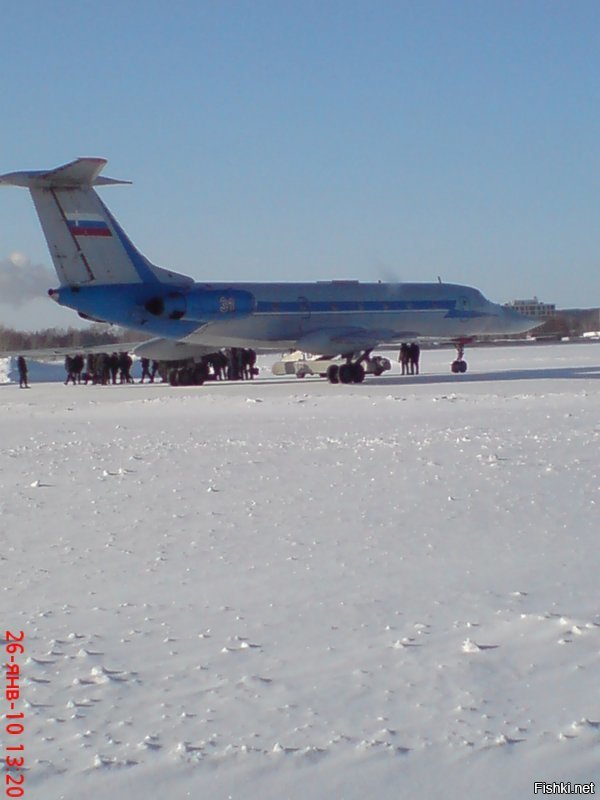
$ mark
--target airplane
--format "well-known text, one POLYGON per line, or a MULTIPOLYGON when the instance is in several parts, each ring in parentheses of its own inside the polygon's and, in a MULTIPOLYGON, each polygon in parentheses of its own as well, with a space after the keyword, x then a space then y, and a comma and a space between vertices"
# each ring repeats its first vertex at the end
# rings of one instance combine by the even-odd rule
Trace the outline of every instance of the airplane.
POLYGON ((343 357, 343 364, 328 371, 329 382, 362 383, 373 348, 414 339, 434 338, 453 341, 458 353, 450 368, 455 373, 465 373, 464 346, 476 336, 525 333, 540 322, 486 299, 479 290, 468 286, 444 283, 367 283, 351 280, 336 280, 305 283, 195 282, 192 278, 153 264, 138 250, 100 198, 94 187, 131 183, 100 176, 107 159, 85 157, 53 169, 13 172, 0 176, 0 184, 29 188, 60 284, 47 292, 52 300, 76 311, 85 319, 116 324, 154 337, 138 346, 134 353, 161 361, 198 357, 224 347, 240 347, 266 351, 299 350, 308 353, 343 357))

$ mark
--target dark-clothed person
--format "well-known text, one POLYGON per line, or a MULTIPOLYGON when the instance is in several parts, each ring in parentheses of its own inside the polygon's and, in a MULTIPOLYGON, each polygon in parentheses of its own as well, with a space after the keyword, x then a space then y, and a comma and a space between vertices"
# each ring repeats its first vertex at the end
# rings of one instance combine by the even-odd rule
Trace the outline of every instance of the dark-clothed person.
POLYGON ((113 352, 109 357, 109 366, 112 384, 115 385, 117 382, 117 377, 119 370, 120 363, 119 360, 119 356, 117 352, 113 352))
POLYGON ((20 355, 17 360, 17 365, 19 373, 20 388, 29 388, 28 383, 28 369, 26 361, 24 357, 20 355))
POLYGON ((419 374, 419 370, 420 348, 416 342, 412 342, 408 347, 408 353, 410 369, 410 374, 419 374))
POLYGON ((153 378, 152 374, 150 370, 150 359, 146 357, 141 357, 141 378, 140 382, 144 384, 144 380, 147 376, 150 382, 153 382, 153 378))
POLYGON ((401 374, 404 375, 408 374, 409 370, 409 348, 408 344, 403 342, 401 345, 399 354, 398 359, 401 365, 401 374))
POLYGON ((71 381, 75 386, 76 380, 75 376, 74 359, 71 355, 66 355, 64 365, 67 376, 65 382, 65 386, 71 381))

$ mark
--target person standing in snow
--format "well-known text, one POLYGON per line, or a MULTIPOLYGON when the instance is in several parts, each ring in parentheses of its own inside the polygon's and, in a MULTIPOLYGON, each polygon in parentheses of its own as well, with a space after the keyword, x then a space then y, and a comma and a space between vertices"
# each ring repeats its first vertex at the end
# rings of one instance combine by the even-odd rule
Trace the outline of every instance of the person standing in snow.
POLYGON ((24 357, 20 355, 17 360, 17 364, 19 373, 20 384, 20 388, 30 388, 28 385, 28 369, 26 361, 24 357))
POLYGON ((405 375, 409 373, 409 347, 407 343, 403 342, 400 349, 398 360, 401 365, 401 374, 405 375))
POLYGON ((140 382, 143 383, 146 376, 150 382, 153 382, 153 377, 150 371, 150 359, 146 357, 141 357, 141 369, 142 369, 140 382))
POLYGON ((420 347, 416 342, 412 342, 408 347, 409 364, 410 368, 410 374, 419 374, 420 347))
POLYGON ((117 377, 119 370, 119 356, 117 352, 113 352, 108 358, 109 367, 112 384, 115 385, 117 381, 117 377))
POLYGON ((65 382, 65 385, 67 385, 71 380, 74 386, 76 382, 74 364, 74 357, 67 355, 65 358, 65 364, 64 364, 67 375, 65 382))

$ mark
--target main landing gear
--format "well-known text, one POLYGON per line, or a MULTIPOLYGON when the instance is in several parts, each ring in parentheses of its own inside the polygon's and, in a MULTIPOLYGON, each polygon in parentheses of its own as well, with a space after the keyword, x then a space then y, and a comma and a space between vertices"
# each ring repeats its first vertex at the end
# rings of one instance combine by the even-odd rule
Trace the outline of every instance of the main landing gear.
POLYGON ((451 364, 451 371, 456 374, 461 373, 465 373, 467 370, 467 362, 463 359, 465 342, 461 341, 455 343, 457 353, 457 357, 451 364))
POLYGON ((338 366, 335 364, 330 365, 327 370, 327 378, 330 383, 342 383, 346 384, 353 383, 361 383, 364 381, 365 371, 361 363, 357 362, 348 362, 338 366))
MULTIPOLYGON (((363 383, 366 372, 362 362, 369 362, 370 358, 371 350, 367 350, 357 359, 353 360, 353 354, 347 354, 343 356, 346 360, 346 363, 340 365, 332 364, 328 367, 326 375, 329 383, 341 383, 345 384, 354 383, 363 383)), ((372 370, 374 375, 380 375, 383 371, 378 364, 374 364, 372 370)))

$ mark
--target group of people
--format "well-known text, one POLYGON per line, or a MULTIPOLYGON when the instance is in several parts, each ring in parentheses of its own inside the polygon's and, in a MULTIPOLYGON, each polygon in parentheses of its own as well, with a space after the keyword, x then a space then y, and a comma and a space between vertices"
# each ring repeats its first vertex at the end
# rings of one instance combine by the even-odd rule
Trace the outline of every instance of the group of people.
MULTIPOLYGON (((67 374, 65 384, 101 384, 134 383, 131 371, 133 360, 129 353, 123 352, 88 354, 85 359, 83 355, 65 356, 65 370, 67 374)), ((245 348, 231 348, 205 356, 200 362, 205 373, 203 379, 227 380, 253 379, 257 372, 255 351, 245 348)), ((401 344, 398 357, 402 375, 419 375, 420 346, 415 342, 401 344)), ((159 361, 144 357, 140 359, 141 367, 141 384, 147 379, 153 384, 157 375, 163 380, 169 380, 167 375, 161 373, 159 361)), ((26 360, 21 354, 17 360, 20 388, 28 388, 28 370, 26 360)))
MULTIPOLYGON (((255 351, 245 348, 230 348, 204 356, 196 361, 189 359, 173 362, 162 362, 144 357, 140 359, 141 373, 140 382, 154 383, 158 379, 176 384, 183 383, 196 383, 190 379, 200 371, 202 380, 236 380, 253 379, 257 373, 255 351)), ((134 361, 128 352, 121 352, 89 354, 85 357, 80 354, 66 356, 64 363, 66 375, 65 384, 99 384, 104 385, 130 383, 135 382, 130 372, 134 361)))
MULTIPOLYGON (((258 373, 256 366, 257 354, 253 349, 247 348, 229 348, 220 353, 221 375, 229 380, 252 380, 258 373)), ((214 355, 220 354, 214 354, 208 358, 213 360, 214 365, 214 355)))
POLYGON ((123 351, 118 353, 90 353, 85 357, 79 354, 73 356, 67 355, 64 364, 67 375, 65 385, 72 383, 73 385, 82 383, 86 385, 89 383, 106 385, 120 383, 134 383, 131 371, 133 359, 127 352, 123 351))
POLYGON ((402 343, 400 349, 398 360, 401 366, 401 375, 409 375, 419 374, 420 346, 415 342, 409 343, 402 343))

